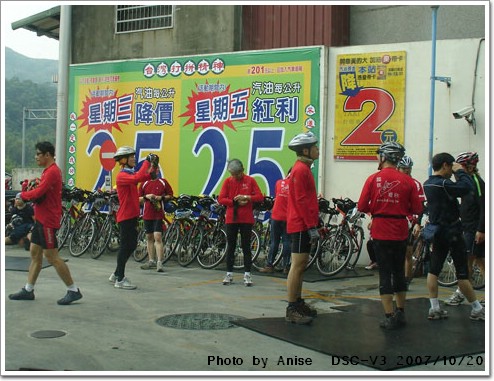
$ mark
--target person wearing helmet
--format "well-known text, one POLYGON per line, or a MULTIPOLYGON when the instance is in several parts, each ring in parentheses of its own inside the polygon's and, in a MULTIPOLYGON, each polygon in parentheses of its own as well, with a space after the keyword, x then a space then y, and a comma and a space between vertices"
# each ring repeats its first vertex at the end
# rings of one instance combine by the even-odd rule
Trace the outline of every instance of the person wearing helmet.
MULTIPOLYGON (((419 236, 421 227, 421 222, 423 215, 423 213, 419 215, 411 215, 407 216, 409 224, 409 235, 407 243, 407 247, 405 261, 405 275, 407 283, 407 289, 413 277, 412 272, 413 260, 412 262, 413 248, 413 241, 419 236)), ((412 158, 405 155, 399 162, 397 167, 399 171, 411 177, 416 185, 419 196, 424 207, 426 200, 422 185, 419 181, 415 179, 411 176, 413 164, 414 164, 412 158)))
MULTIPOLYGON (((465 240, 468 257, 468 266, 470 277, 472 276, 474 262, 478 266, 481 272, 482 276, 485 276, 485 183, 478 173, 477 165, 479 158, 478 153, 469 151, 461 153, 457 156, 455 161, 462 166, 466 173, 471 176, 474 186, 473 190, 461 198, 460 211, 460 219, 462 224, 463 234, 465 240)), ((459 288, 444 303, 448 305, 460 305, 465 299, 459 288)))
POLYGON ((251 241, 252 229, 254 224, 253 207, 253 203, 263 201, 264 197, 257 183, 253 177, 244 174, 244 168, 242 162, 237 159, 233 159, 228 162, 227 169, 231 175, 223 183, 218 199, 218 203, 227 206, 225 218, 226 225, 227 247, 226 257, 227 267, 227 272, 222 285, 230 285, 233 281, 233 272, 234 260, 238 234, 240 233, 244 264, 244 285, 249 287, 253 285, 251 274, 252 259, 251 246, 251 241))
POLYGON ((156 177, 156 172, 159 161, 159 156, 152 154, 148 155, 142 165, 139 171, 135 173, 134 168, 136 164, 135 152, 134 148, 127 146, 123 146, 118 149, 114 156, 115 161, 120 165, 121 169, 116 178, 117 191, 119 202, 119 207, 116 217, 120 232, 120 246, 117 257, 117 265, 115 271, 110 276, 109 281, 114 284, 115 288, 130 290, 137 288, 125 275, 125 268, 128 260, 137 246, 138 231, 137 230, 137 221, 140 214, 140 208, 138 191, 137 187, 139 183, 156 177))
POLYGON ((312 132, 299 133, 289 142, 288 147, 297 154, 297 158, 290 174, 287 210, 287 232, 291 238, 291 265, 287 279, 287 288, 288 304, 285 317, 286 321, 297 324, 310 324, 317 315, 317 311, 306 304, 302 297, 303 274, 307 264, 312 244, 316 243, 319 238, 319 233, 317 229, 319 221, 319 213, 317 193, 314 177, 311 171, 311 166, 319 157, 318 139, 312 132))
POLYGON ((423 208, 416 186, 411 177, 397 170, 397 166, 405 153, 404 147, 396 142, 386 142, 381 145, 377 151, 378 159, 378 171, 367 178, 362 189, 358 204, 358 211, 371 214, 372 220, 370 233, 374 242, 373 247, 376 252, 379 270, 379 290, 385 316, 379 325, 384 329, 393 329, 406 325, 405 312, 406 291, 407 287, 405 277, 405 259, 408 235, 408 225, 407 216, 420 214, 423 208), (393 309, 393 299, 394 295, 396 300, 396 310, 393 309))
POLYGON ((453 260, 457 276, 459 289, 470 303, 472 307, 470 319, 476 321, 485 321, 485 310, 477 299, 476 294, 469 279, 467 252, 466 244, 463 238, 462 224, 460 220, 460 209, 458 198, 467 196, 474 188, 471 178, 465 171, 462 165, 456 162, 454 157, 448 153, 438 153, 432 159, 432 168, 434 172, 424 183, 424 190, 427 198, 429 218, 429 224, 424 228, 434 232, 432 236, 432 248, 429 272, 427 276, 427 283, 431 307, 428 316, 429 320, 437 320, 449 317, 447 311, 441 309, 438 298, 438 284, 437 279, 443 267, 444 262, 449 254, 453 260), (456 182, 449 179, 454 174, 456 182))
POLYGON ((36 200, 34 207, 34 215, 35 223, 32 230, 30 247, 31 263, 29 267, 28 282, 19 292, 9 295, 10 300, 35 300, 34 287, 42 268, 43 255, 55 269, 58 275, 67 287, 67 294, 56 302, 60 305, 67 305, 82 298, 82 294, 74 282, 69 268, 65 262, 59 255, 56 232, 60 227, 62 212, 62 173, 55 161, 55 148, 51 142, 44 141, 36 143, 36 161, 39 166, 44 168, 38 185, 33 189, 21 192, 20 197, 23 201, 36 200))

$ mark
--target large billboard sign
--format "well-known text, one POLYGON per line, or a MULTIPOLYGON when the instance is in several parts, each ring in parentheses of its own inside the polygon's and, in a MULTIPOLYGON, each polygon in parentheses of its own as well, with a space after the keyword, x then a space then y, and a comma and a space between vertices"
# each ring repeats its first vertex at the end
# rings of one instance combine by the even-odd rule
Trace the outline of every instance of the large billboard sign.
POLYGON ((101 188, 109 173, 114 178, 119 170, 112 158, 117 147, 125 145, 135 147, 137 161, 141 162, 150 152, 160 155, 160 172, 170 181, 176 194, 218 194, 224 179, 229 175, 226 169, 227 161, 235 157, 243 161, 246 173, 254 177, 264 193, 273 195, 276 180, 285 176, 296 157, 287 147, 289 140, 298 133, 309 130, 319 135, 320 119, 320 69, 321 47, 218 54, 212 55, 118 61, 76 65, 70 66, 70 83, 66 181, 68 185, 91 189, 101 188))
POLYGON ((335 125, 334 156, 335 160, 377 160, 376 153, 378 146, 387 141, 397 141, 404 144, 404 124, 406 61, 406 52, 401 51, 387 52, 337 55, 337 69, 335 107, 335 125))

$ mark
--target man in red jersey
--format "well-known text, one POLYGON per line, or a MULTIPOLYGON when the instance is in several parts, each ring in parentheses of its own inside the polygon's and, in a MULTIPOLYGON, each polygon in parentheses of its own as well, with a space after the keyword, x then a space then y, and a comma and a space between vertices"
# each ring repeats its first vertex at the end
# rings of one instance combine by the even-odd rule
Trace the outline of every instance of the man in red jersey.
POLYGON ((303 274, 307 264, 312 243, 318 242, 319 236, 317 228, 319 220, 318 200, 314 177, 311 171, 311 166, 319 156, 318 140, 312 132, 297 134, 290 142, 288 148, 296 152, 297 159, 292 168, 289 181, 289 194, 287 208, 287 231, 291 237, 291 265, 287 280, 288 305, 286 311, 285 320, 296 324, 309 324, 317 315, 317 311, 304 302, 301 296, 302 292, 303 274))
POLYGON ((393 329, 406 324, 404 312, 406 299, 405 258, 408 235, 408 226, 407 215, 418 215, 423 211, 423 206, 418 194, 417 188, 412 178, 396 169, 397 164, 405 154, 404 146, 396 142, 388 142, 382 144, 377 152, 379 161, 378 172, 368 177, 363 187, 358 203, 358 210, 372 215, 371 235, 373 240, 379 267, 379 289, 385 317, 380 326, 385 329, 393 329), (396 312, 393 308, 393 294, 396 294, 396 312))
POLYGON ((164 207, 165 203, 173 197, 173 189, 165 178, 158 178, 154 180, 149 180, 143 183, 139 190, 140 202, 144 202, 143 214, 144 228, 146 233, 147 243, 148 262, 142 265, 140 268, 146 270, 155 268, 157 272, 163 272, 163 240, 162 242, 164 207))
POLYGON ((155 178, 159 160, 158 156, 153 154, 148 155, 142 165, 139 171, 135 173, 134 168, 136 164, 135 152, 134 148, 127 146, 123 146, 118 149, 113 158, 119 163, 121 170, 116 178, 117 191, 119 202, 119 208, 117 212, 117 221, 120 231, 120 246, 117 258, 117 264, 115 272, 111 274, 109 281, 114 284, 115 288, 130 290, 137 288, 125 275, 125 267, 128 260, 137 246, 137 239, 138 235, 137 226, 137 221, 140 214, 140 208, 138 191, 137 187, 138 183, 155 178))
POLYGON ((251 240, 252 228, 254 224, 253 207, 253 203, 263 201, 264 198, 257 183, 253 177, 244 174, 244 168, 242 162, 237 159, 233 159, 228 162, 227 170, 232 174, 224 181, 218 198, 218 202, 227 207, 225 216, 227 240, 227 251, 226 255, 227 267, 227 272, 222 285, 230 285, 233 281, 233 267, 238 233, 240 232, 241 242, 244 259, 244 284, 249 287, 253 285, 251 274, 252 257, 251 248, 251 240))
POLYGON ((39 184, 36 188, 28 191, 21 192, 20 196, 22 200, 34 202, 34 211, 35 223, 32 231, 30 248, 31 256, 31 263, 29 269, 27 284, 18 293, 8 295, 10 300, 35 300, 34 286, 42 268, 43 255, 54 268, 67 287, 67 294, 61 299, 56 302, 60 305, 67 305, 82 298, 82 294, 72 279, 70 271, 67 265, 59 256, 56 232, 60 225, 62 210, 62 177, 60 168, 55 164, 55 148, 51 142, 38 142, 36 146, 36 161, 39 167, 44 167, 39 184))

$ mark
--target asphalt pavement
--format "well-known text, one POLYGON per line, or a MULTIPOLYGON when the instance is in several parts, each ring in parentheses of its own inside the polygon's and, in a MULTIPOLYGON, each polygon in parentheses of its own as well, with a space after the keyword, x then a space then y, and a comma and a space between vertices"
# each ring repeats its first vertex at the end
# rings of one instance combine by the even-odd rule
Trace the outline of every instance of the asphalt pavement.
MULTIPOLYGON (((241 274, 234 274, 234 285, 222 286, 223 271, 202 269, 196 263, 184 268, 172 260, 165 264, 165 273, 140 269, 140 265, 131 258, 127 265, 126 276, 139 287, 135 290, 115 289, 108 279, 116 264, 116 253, 106 253, 95 261, 87 253, 78 258, 72 257, 66 248, 59 253, 65 258, 75 281, 83 295, 82 299, 68 306, 58 306, 56 302, 67 290, 52 266, 43 269, 35 286, 35 301, 10 301, 6 295, 18 291, 27 281, 27 271, 2 271, 3 302, 2 375, 46 375, 45 370, 53 371, 53 375, 108 376, 115 375, 138 376, 142 375, 197 376, 230 375, 238 376, 279 375, 301 376, 342 375, 380 375, 378 370, 359 364, 334 364, 331 356, 264 335, 241 327, 222 329, 181 329, 179 324, 195 324, 186 318, 190 313, 194 317, 216 313, 242 318, 284 317, 286 305, 286 279, 253 274, 254 287, 244 287, 241 274), (280 357, 311 359, 310 364, 298 365, 278 365, 275 360, 280 357), (161 318, 169 322, 170 315, 177 315, 185 320, 178 323, 178 328, 165 327, 156 322, 161 318), (256 364, 253 357, 271 359, 265 364, 256 364)), ((364 299, 378 299, 378 274, 374 271, 372 276, 303 283, 303 298, 320 313, 341 313, 331 308, 364 299)), ((485 353, 481 353, 483 365, 469 366, 429 364, 410 367, 391 373, 408 375, 419 374, 439 375, 462 371, 476 375, 486 375, 485 353)), ((414 279, 408 298, 427 297, 425 278, 414 279)), ((7 256, 30 257, 28 252, 16 246, 6 246, 3 254, 7 256)), ((454 289, 440 287, 440 299, 447 298, 454 289)), ((483 289, 478 295, 484 297, 483 289)))

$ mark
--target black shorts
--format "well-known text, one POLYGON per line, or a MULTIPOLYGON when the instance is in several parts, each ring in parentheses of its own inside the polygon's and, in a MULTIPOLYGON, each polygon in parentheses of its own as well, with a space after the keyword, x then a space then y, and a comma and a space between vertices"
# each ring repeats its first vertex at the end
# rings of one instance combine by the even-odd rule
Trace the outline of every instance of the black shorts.
POLYGON ((466 230, 463 234, 465 241, 467 252, 469 256, 471 255, 477 258, 484 258, 485 256, 485 242, 478 244, 475 243, 475 236, 476 232, 466 232, 466 230))
POLYGON ((292 253, 310 253, 311 249, 311 244, 310 237, 308 233, 308 231, 301 231, 303 232, 292 233, 290 234, 291 242, 291 249, 292 253))
POLYGON ((40 222, 35 222, 32 230, 31 243, 41 246, 44 249, 58 249, 58 243, 56 233, 58 229, 44 227, 40 222))
POLYGON ((156 232, 161 233, 163 232, 163 222, 160 218, 159 220, 144 220, 144 227, 145 231, 147 234, 151 234, 156 232))

